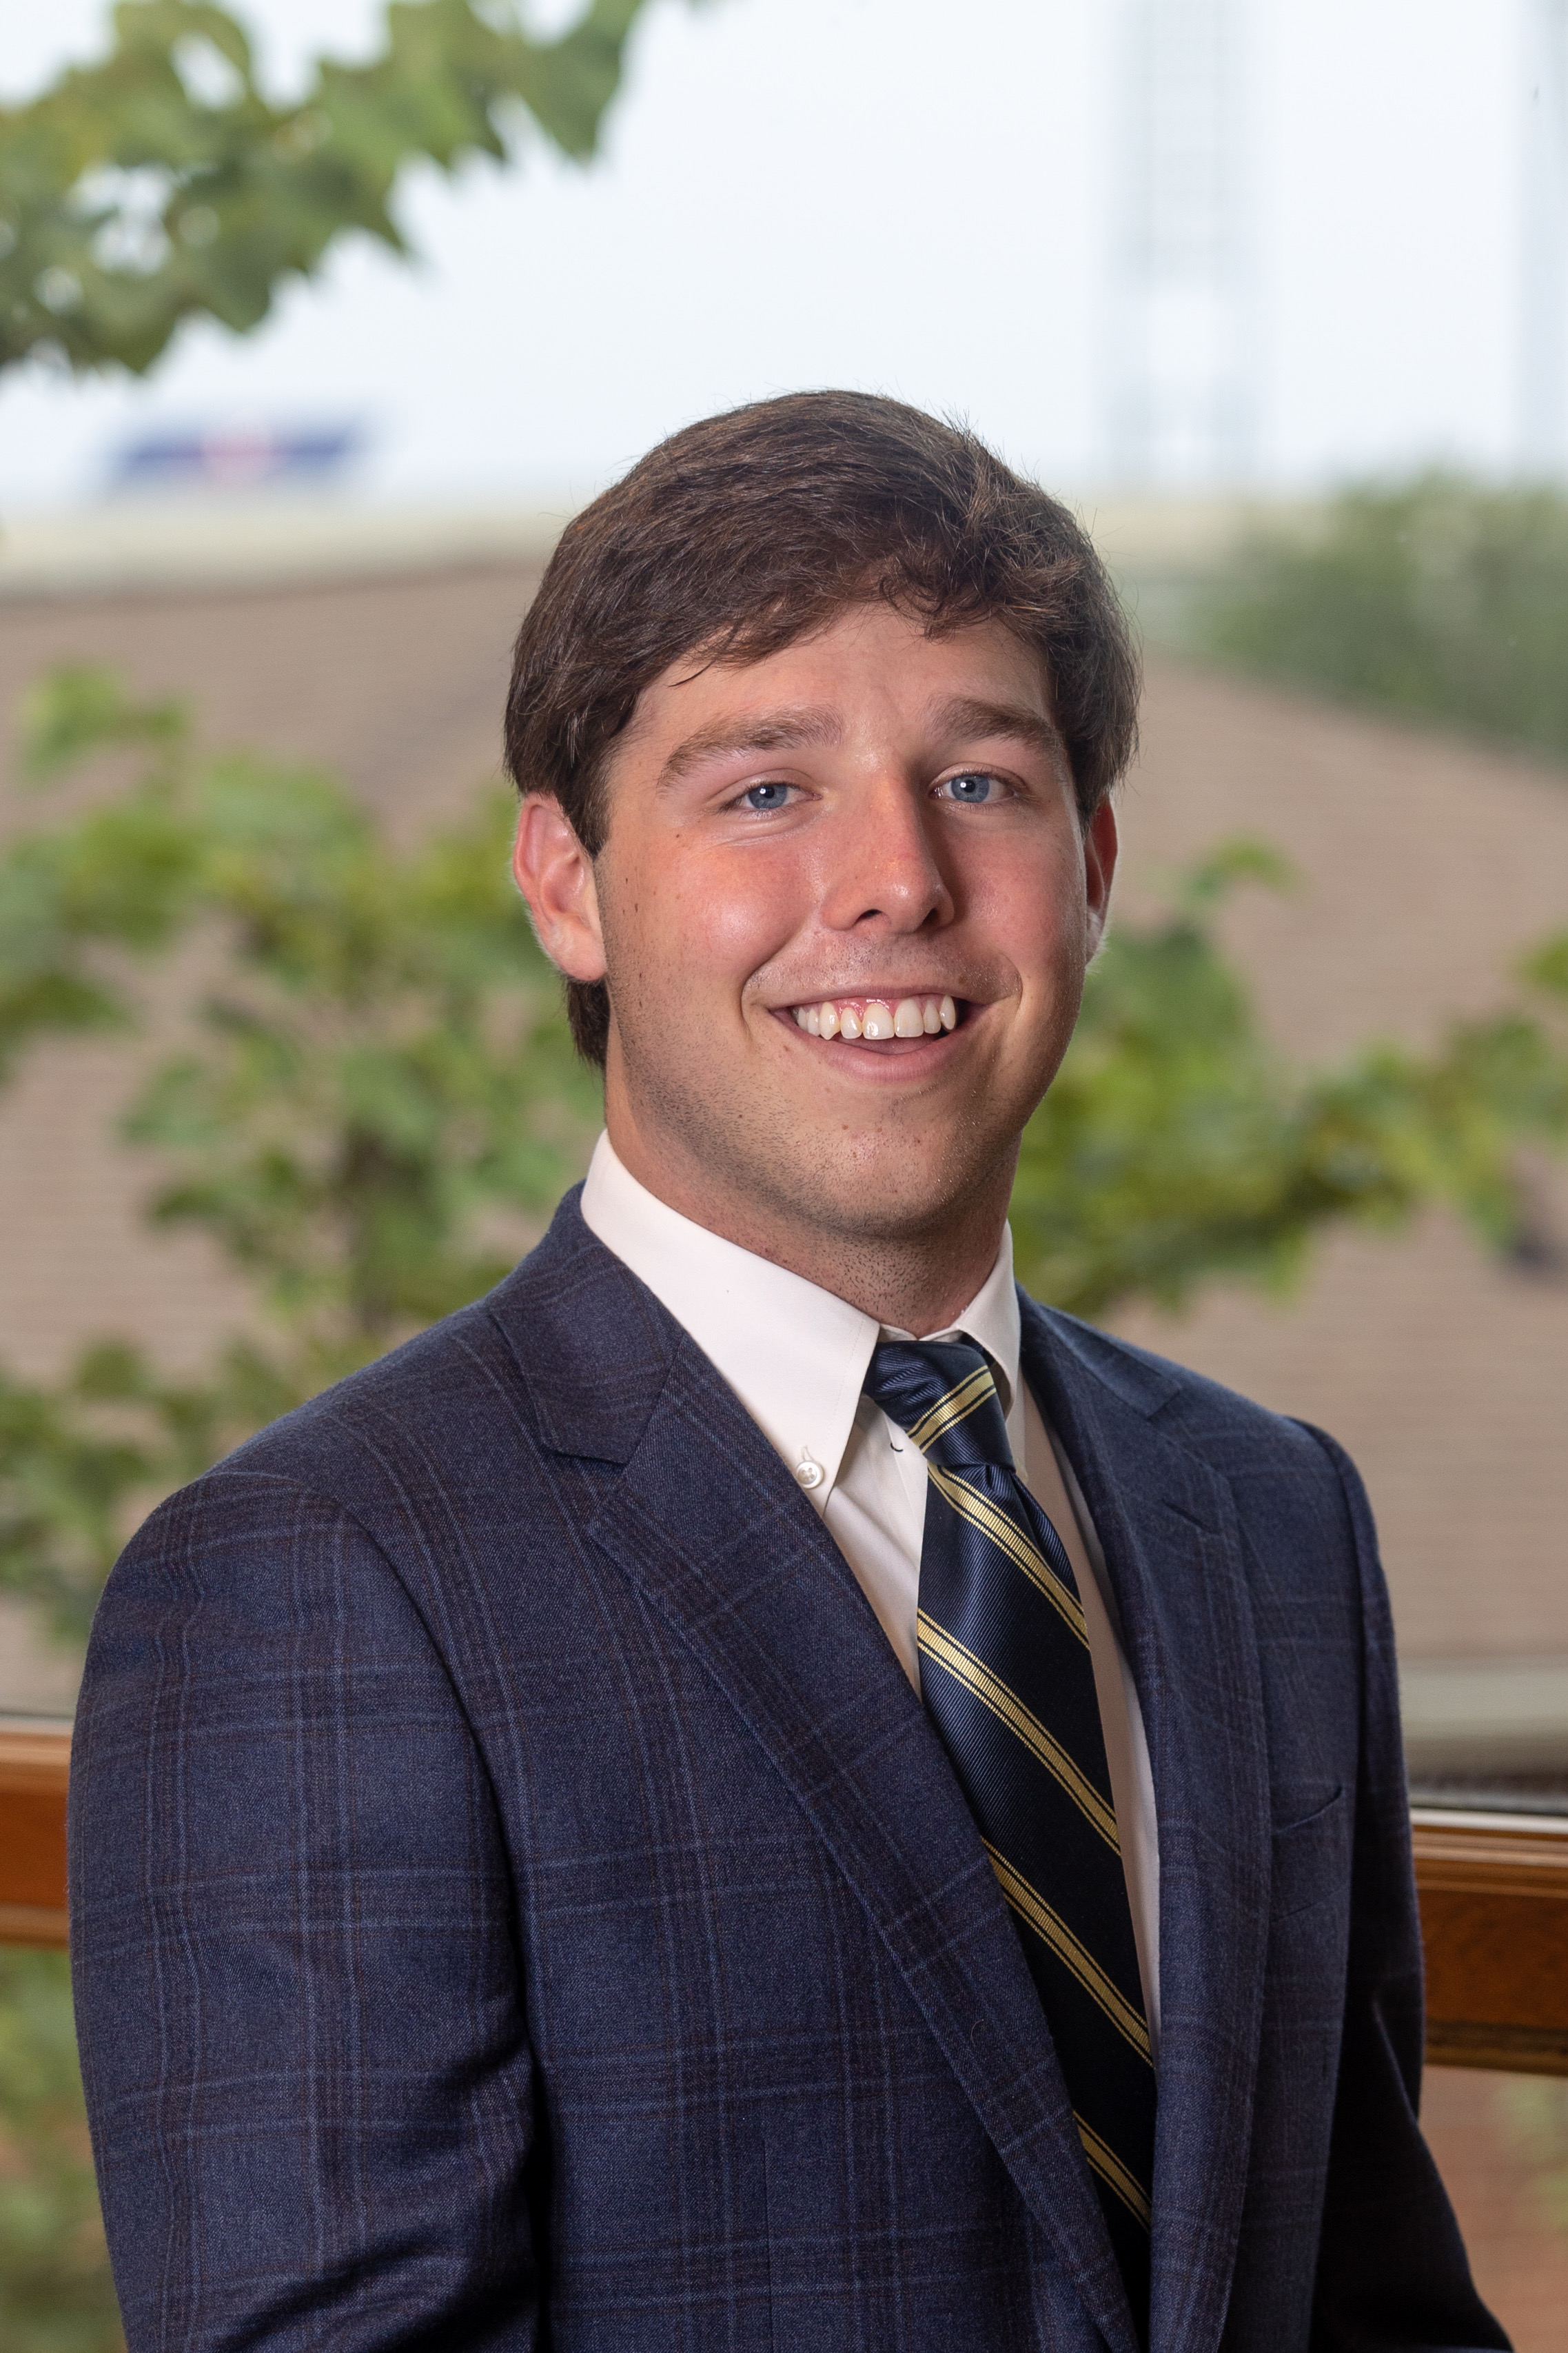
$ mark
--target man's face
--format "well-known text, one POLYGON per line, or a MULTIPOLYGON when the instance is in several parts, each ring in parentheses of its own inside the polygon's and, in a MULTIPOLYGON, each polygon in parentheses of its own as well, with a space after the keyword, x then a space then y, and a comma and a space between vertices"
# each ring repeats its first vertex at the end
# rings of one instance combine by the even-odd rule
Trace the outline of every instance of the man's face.
POLYGON ((1019 1132, 1055 1073, 1077 1018, 1086 965, 1101 930, 1116 843, 1108 807, 1083 831, 1039 661, 997 622, 936 638, 881 604, 860 604, 813 638, 748 666, 681 662, 646 690, 606 777, 607 837, 590 870, 552 802, 525 804, 518 870, 547 949, 574 978, 607 978, 612 1010, 605 1108, 612 1142, 634 1175, 686 1214, 786 1264, 803 1262, 790 1234, 914 1240, 984 1200, 1005 1209, 1019 1132))

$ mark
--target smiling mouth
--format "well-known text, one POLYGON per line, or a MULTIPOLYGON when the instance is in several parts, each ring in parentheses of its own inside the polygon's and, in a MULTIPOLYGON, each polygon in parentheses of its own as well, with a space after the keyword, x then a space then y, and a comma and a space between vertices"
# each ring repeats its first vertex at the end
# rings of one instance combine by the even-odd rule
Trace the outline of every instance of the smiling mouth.
POLYGON ((857 997, 827 999, 781 1009, 810 1036, 852 1043, 878 1043, 932 1037, 953 1030, 960 1023, 961 1007, 951 995, 897 997, 857 997))

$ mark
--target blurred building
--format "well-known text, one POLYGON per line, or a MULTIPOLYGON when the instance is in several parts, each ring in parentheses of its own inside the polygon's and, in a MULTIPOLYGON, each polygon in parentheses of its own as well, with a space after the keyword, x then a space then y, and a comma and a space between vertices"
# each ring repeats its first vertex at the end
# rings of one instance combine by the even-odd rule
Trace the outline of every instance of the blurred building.
POLYGON ((1568 477, 1568 0, 1522 0, 1520 226, 1519 467, 1526 478, 1568 477))
POLYGON ((1258 194, 1249 163, 1257 108, 1251 76, 1252 12, 1243 0, 1122 0, 1116 21, 1111 97, 1110 263, 1104 297, 1105 412, 1110 427, 1110 479, 1137 490, 1233 487, 1250 477, 1256 458, 1262 360, 1258 311, 1258 194))
MULTIPOLYGON (((1181 1320, 1138 1309, 1121 1319, 1130 1335, 1335 1432, 1363 1465, 1381 1522, 1398 1617, 1415 1762, 1465 1772, 1529 1771, 1568 1759, 1568 1305, 1552 1176, 1542 1173, 1543 1247, 1524 1263, 1502 1264, 1441 1215, 1400 1240, 1345 1232, 1321 1245, 1300 1295, 1284 1303, 1220 1285, 1181 1320)), ((29 679, 59 659, 111 661, 147 691, 190 695, 211 740, 261 744, 335 765, 401 829, 449 812, 495 769, 509 647, 558 517, 363 515, 262 501, 84 517, 79 532, 17 526, 0 554, 0 702, 8 715, 29 679)), ((1150 669, 1142 757, 1121 802, 1128 854, 1120 903, 1134 913, 1216 839, 1246 832, 1279 846, 1300 878, 1289 895, 1243 891, 1224 921, 1280 1047, 1300 1060, 1335 1057, 1375 1034, 1418 1042, 1499 1001, 1521 949, 1568 917, 1568 793, 1559 774, 1511 757, 1153 660, 1150 669)), ((109 1137, 127 1068, 123 1044, 85 1039, 37 1053, 0 1104, 0 1271, 5 1360, 23 1373, 52 1374, 89 1337, 132 1333, 168 1362, 193 1364, 249 1312, 242 1284, 195 1236, 149 1237, 136 1218, 153 1172, 109 1137)), ((1124 573, 1171 561, 1182 532, 1219 527, 1222 511, 1127 508, 1098 517, 1100 543, 1124 573)), ((9 797, 5 821, 26 822, 37 803, 9 797)), ((0 1705, 22 1704, 14 1670, 0 1705)))
POLYGON ((369 438, 362 426, 353 421, 331 420, 281 425, 256 420, 213 426, 138 431, 117 445, 110 455, 108 487, 113 493, 162 494, 182 491, 250 491, 264 487, 306 487, 316 491, 339 483, 363 452, 369 438))

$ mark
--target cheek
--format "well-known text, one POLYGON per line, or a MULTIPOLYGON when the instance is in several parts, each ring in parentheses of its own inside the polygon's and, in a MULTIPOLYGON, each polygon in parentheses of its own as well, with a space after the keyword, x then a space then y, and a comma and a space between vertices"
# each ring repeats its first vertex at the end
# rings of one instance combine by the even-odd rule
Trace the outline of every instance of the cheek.
POLYGON ((790 917, 795 894, 783 860, 744 857, 721 859, 694 857, 680 835, 646 849, 640 860, 629 859, 616 881, 610 927, 612 955, 617 946, 636 966, 639 995, 655 997, 730 996, 787 943, 795 927, 790 917))
POLYGON ((1075 992, 1081 979, 1088 944, 1082 866, 1074 844, 1034 847, 1029 853, 999 861, 976 899, 975 912, 994 944, 1015 965, 1026 996, 1058 997, 1067 985, 1075 992))
POLYGON ((778 905, 771 893, 754 889, 755 877, 719 874, 684 892, 680 919, 687 941, 687 953, 711 971, 716 978, 745 979, 773 955, 788 933, 788 924, 781 924, 778 905))

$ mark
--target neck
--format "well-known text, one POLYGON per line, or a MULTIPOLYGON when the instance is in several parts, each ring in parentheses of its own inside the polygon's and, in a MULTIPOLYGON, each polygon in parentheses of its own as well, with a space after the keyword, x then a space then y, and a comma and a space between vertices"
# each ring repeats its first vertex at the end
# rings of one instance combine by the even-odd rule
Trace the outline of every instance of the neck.
POLYGON ((1002 1243, 1017 1146, 958 1202, 944 1205, 913 1230, 870 1230, 805 1219, 728 1181, 723 1172, 693 1163, 679 1150, 650 1151, 637 1123, 607 1111, 610 1143, 627 1172, 667 1206, 708 1230, 841 1298, 879 1324, 923 1335, 952 1324, 989 1278, 1002 1243))

